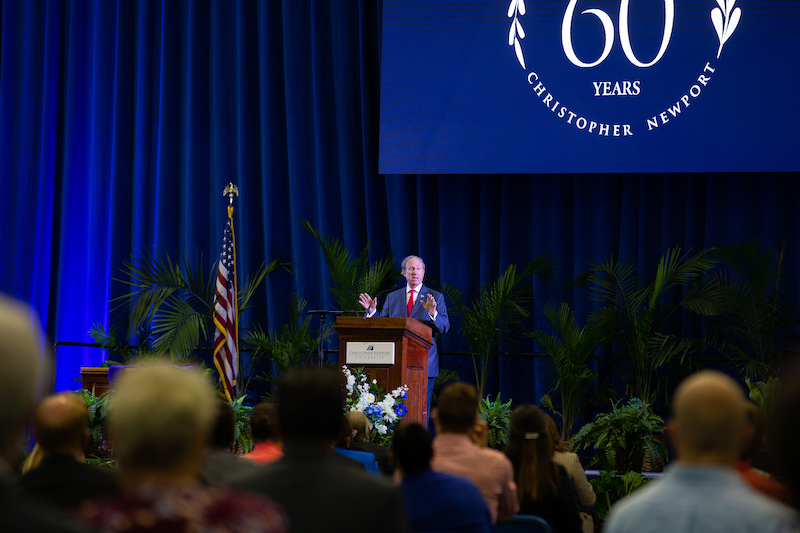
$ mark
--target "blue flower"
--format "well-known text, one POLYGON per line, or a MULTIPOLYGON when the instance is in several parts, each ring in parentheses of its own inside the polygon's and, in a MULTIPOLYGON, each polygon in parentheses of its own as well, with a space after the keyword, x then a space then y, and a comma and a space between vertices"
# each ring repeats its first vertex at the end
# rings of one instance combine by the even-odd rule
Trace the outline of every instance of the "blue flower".
POLYGON ((368 406, 365 411, 365 413, 368 417, 373 418, 373 417, 378 419, 382 417, 383 413, 382 408, 378 405, 373 405, 368 406))
POLYGON ((407 409, 405 405, 406 404, 398 404, 393 407, 394 411, 397 415, 397 416, 401 418, 407 414, 407 409))

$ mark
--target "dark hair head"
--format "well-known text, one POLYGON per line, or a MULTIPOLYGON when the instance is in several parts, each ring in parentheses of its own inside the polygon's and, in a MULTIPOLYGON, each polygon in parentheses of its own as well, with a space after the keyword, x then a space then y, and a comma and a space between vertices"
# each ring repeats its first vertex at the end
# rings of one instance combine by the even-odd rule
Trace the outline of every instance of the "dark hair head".
POLYGON ((279 426, 284 440, 288 442, 296 440, 328 445, 336 440, 342 423, 345 399, 339 379, 335 372, 318 369, 304 369, 289 373, 278 383, 277 390, 279 426))
POLYGON ((236 426, 235 415, 232 407, 228 401, 220 399, 217 402, 217 416, 212 429, 212 446, 220 447, 228 449, 232 447, 235 437, 236 426))
POLYGON ((393 439, 392 450, 395 460, 405 474, 413 474, 428 469, 433 455, 431 438, 426 428, 418 422, 409 421, 402 423, 396 428, 393 439))
POLYGON ((474 425, 480 401, 477 390, 474 386, 461 382, 455 382, 445 387, 438 401, 437 414, 437 419, 442 432, 465 433, 474 425))
POLYGON ((509 430, 508 445, 506 449, 506 453, 513 465, 520 501, 528 498, 536 500, 558 493, 557 473, 556 466, 552 461, 552 446, 547 427, 546 416, 535 405, 521 405, 515 409, 511 416, 509 430))
POLYGON ((265 402, 255 406, 251 412, 250 417, 250 422, 251 434, 256 442, 263 442, 275 439, 277 435, 277 411, 273 403, 265 402))
POLYGON ((346 417, 343 413, 342 418, 342 422, 337 439, 336 446, 342 448, 349 449, 354 436, 354 431, 347 416, 346 417))

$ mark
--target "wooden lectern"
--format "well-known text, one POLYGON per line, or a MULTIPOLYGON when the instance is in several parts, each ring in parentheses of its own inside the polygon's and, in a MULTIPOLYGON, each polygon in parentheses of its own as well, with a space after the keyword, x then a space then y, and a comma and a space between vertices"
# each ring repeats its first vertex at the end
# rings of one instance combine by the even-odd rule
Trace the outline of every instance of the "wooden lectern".
POLYGON ((400 318, 376 317, 365 319, 358 317, 337 317, 335 328, 339 335, 339 366, 346 365, 350 368, 363 367, 368 375, 377 380, 378 384, 385 392, 389 392, 406 384, 409 388, 406 404, 408 411, 406 418, 425 423, 427 415, 428 350, 433 346, 431 328, 414 318, 400 318), (370 362, 369 351, 375 348, 382 352, 394 345, 394 364, 383 362, 370 362), (350 342, 350 348, 351 362, 348 362, 348 346, 350 342))

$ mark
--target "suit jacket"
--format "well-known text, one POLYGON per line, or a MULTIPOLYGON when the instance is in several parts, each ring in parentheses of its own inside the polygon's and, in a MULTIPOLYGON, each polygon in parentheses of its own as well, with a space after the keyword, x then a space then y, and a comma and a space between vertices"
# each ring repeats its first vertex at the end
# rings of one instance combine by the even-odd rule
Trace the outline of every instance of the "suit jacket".
POLYGON ((339 454, 302 443, 287 443, 284 457, 277 461, 264 467, 262 471, 233 483, 237 487, 267 496, 283 507, 289 519, 290 530, 294 533, 348 533, 374 531, 402 533, 409 530, 399 490, 391 484, 367 475, 342 464, 339 454))
POLYGON ((116 495, 119 491, 117 481, 114 472, 111 468, 104 468, 80 462, 71 456, 52 456, 44 459, 38 467, 31 470, 18 479, 17 485, 21 492, 45 501, 51 505, 65 511, 76 510, 84 501, 93 501, 116 495))
POLYGON ((16 487, 11 485, 0 476, 0 515, 1 519, 0 530, 4 533, 83 533, 87 530, 72 525, 65 520, 62 514, 50 507, 44 502, 21 493, 16 487))
POLYGON ((426 324, 432 329, 434 345, 430 348, 428 356, 428 378, 439 376, 438 339, 449 330, 450 324, 446 306, 443 295, 439 292, 430 289, 423 284, 409 316, 407 311, 406 296, 406 286, 388 294, 379 316, 384 317, 409 317, 414 318, 426 324), (431 320, 429 314, 421 304, 421 298, 427 298, 427 294, 433 295, 436 301, 437 315, 435 321, 431 320))

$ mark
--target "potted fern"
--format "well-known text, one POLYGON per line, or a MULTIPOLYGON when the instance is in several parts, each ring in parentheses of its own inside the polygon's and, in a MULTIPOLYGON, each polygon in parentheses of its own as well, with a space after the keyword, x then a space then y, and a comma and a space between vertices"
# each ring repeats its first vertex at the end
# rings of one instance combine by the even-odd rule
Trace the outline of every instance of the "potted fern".
POLYGON ((640 472, 644 464, 645 456, 649 457, 648 461, 651 471, 655 471, 667 461, 667 449, 665 443, 655 438, 656 434, 663 434, 663 419, 654 413, 649 405, 636 397, 621 406, 619 402, 611 402, 612 408, 611 412, 599 414, 594 421, 584 425, 572 440, 578 449, 593 448, 596 454, 589 464, 593 465, 599 463, 602 470, 613 471, 620 473, 631 471, 640 472))

